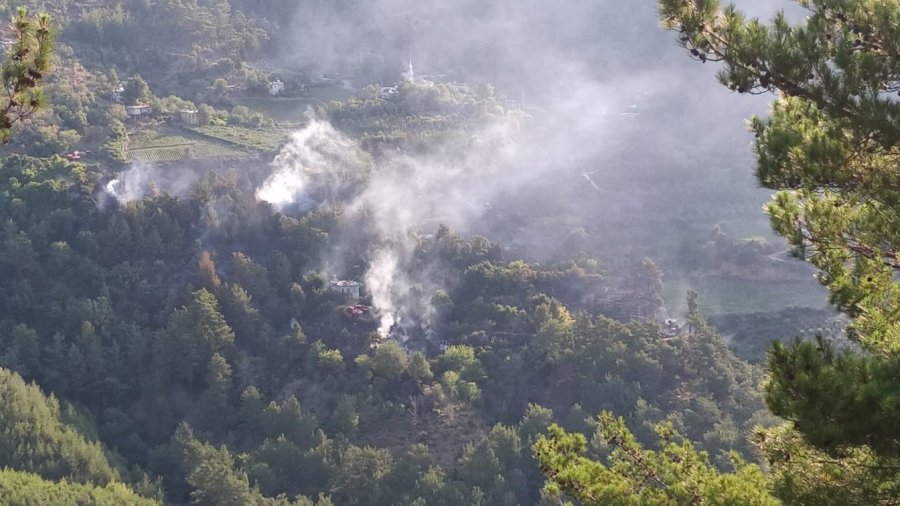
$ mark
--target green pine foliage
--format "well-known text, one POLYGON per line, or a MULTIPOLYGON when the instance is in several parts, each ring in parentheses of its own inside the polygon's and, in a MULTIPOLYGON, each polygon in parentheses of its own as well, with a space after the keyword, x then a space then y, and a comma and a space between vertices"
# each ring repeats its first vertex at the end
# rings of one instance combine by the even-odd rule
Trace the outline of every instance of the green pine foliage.
POLYGON ((51 69, 55 34, 48 14, 42 13, 35 16, 29 15, 28 10, 20 7, 10 25, 13 42, 8 48, 2 66, 2 84, 6 94, 0 108, 0 139, 4 144, 8 141, 10 130, 14 124, 22 122, 47 104, 41 86, 51 69))
POLYGON ((795 254, 817 268, 819 280, 829 288, 831 301, 853 319, 848 333, 861 346, 853 351, 836 352, 828 342, 775 345, 769 353, 769 377, 766 383, 766 400, 773 412, 792 422, 786 429, 756 438, 774 468, 775 491, 788 502, 804 504, 892 504, 896 503, 898 458, 897 410, 900 387, 897 368, 900 357, 900 282, 897 277, 900 230, 897 226, 897 152, 900 139, 900 105, 895 98, 900 71, 896 56, 900 50, 896 33, 900 5, 895 1, 853 0, 799 0, 809 15, 800 23, 792 26, 781 13, 769 24, 747 18, 732 6, 723 6, 716 0, 661 0, 660 11, 665 27, 679 32, 679 41, 696 60, 722 62, 719 80, 738 93, 777 93, 770 115, 751 120, 758 162, 757 177, 762 185, 778 192, 767 208, 774 228, 792 244, 795 254))
POLYGON ((775 494, 787 504, 826 504, 860 506, 894 504, 900 493, 900 477, 895 462, 880 456, 866 446, 844 447, 838 452, 825 452, 809 445, 798 431, 788 424, 772 430, 758 430, 752 437, 766 457, 767 472, 775 494))
POLYGON ((827 449, 843 447, 849 445, 866 445, 880 455, 897 456, 900 442, 896 420, 900 414, 900 361, 891 358, 862 356, 849 352, 836 352, 829 343, 820 341, 817 345, 798 343, 788 346, 776 343, 769 352, 770 380, 766 385, 766 400, 773 413, 791 420, 812 444, 827 449))
POLYGON ((66 506, 76 504, 89 504, 93 506, 150 506, 162 504, 158 501, 141 497, 121 483, 109 483, 102 486, 73 482, 65 480, 57 482, 46 480, 35 474, 5 468, 0 471, 0 503, 9 506, 66 506))
POLYGON ((893 279, 896 233, 890 222, 895 201, 890 169, 897 140, 895 122, 900 106, 885 94, 894 91, 897 70, 891 64, 895 44, 892 23, 900 14, 894 2, 842 1, 801 1, 812 13, 802 26, 792 27, 780 16, 771 27, 743 17, 734 7, 721 10, 718 1, 686 2, 673 0, 660 3, 665 25, 682 33, 679 41, 701 60, 726 62, 719 78, 734 90, 747 93, 776 91, 780 93, 768 118, 752 120, 759 164, 756 175, 764 186, 780 191, 768 208, 775 228, 793 244, 797 254, 819 268, 821 280, 830 288, 833 303, 854 317, 853 327, 857 339, 872 353, 893 353, 900 349, 893 327, 900 324, 894 316, 896 290, 893 279))
MULTIPOLYGON (((351 221, 340 204, 371 176, 372 160, 390 151, 425 152, 435 143, 465 146, 483 120, 529 121, 487 85, 474 88, 404 84, 390 97, 374 86, 322 110, 334 124, 363 147, 343 157, 342 190, 327 197, 335 204, 307 212, 276 211, 255 197, 263 163, 247 160, 234 170, 177 169, 192 185, 171 196, 150 180, 134 186, 144 197, 119 204, 102 191, 130 150, 176 137, 144 135, 113 97, 122 84, 124 102, 147 102, 156 114, 149 129, 174 120, 183 108, 198 109, 205 129, 251 130, 262 124, 261 116, 234 102, 238 91, 264 95, 268 77, 249 63, 280 29, 291 3, 230 0, 87 2, 48 0, 40 2, 61 23, 60 73, 51 85, 54 102, 12 138, 15 150, 35 156, 5 156, 0 165, 0 365, 53 394, 48 399, 11 372, 7 404, 9 425, 3 464, 56 482, 16 476, 10 498, 76 487, 80 502, 103 504, 102 489, 135 504, 117 479, 144 495, 171 503, 328 506, 332 504, 401 505, 544 505, 558 492, 579 498, 578 479, 610 501, 655 503, 772 501, 758 468, 737 458, 756 459, 747 437, 758 423, 773 421, 763 406, 760 370, 734 357, 691 300, 691 330, 669 337, 651 318, 662 302, 663 271, 650 259, 590 259, 582 246, 572 258, 540 263, 508 258, 504 247, 483 236, 462 237, 443 225, 417 233, 410 269, 428 273, 435 286, 414 286, 415 299, 430 303, 429 322, 403 322, 410 331, 404 344, 372 337, 377 325, 371 315, 352 315, 344 298, 331 292, 321 265, 350 236, 358 242, 343 251, 347 277, 362 278, 374 219, 366 214, 351 221), (104 164, 70 162, 57 155, 91 145, 104 164), (430 341, 420 323, 447 343, 430 341), (592 415, 609 409, 623 420, 592 415), (553 479, 545 495, 543 470, 553 479)), ((753 442, 766 449, 774 491, 797 502, 825 497, 811 473, 800 480, 790 467, 803 460, 828 475, 835 494, 845 479, 867 491, 854 497, 881 500, 894 492, 850 468, 815 465, 826 453, 772 432, 759 432, 753 442)), ((870 368, 837 356, 811 363, 820 377, 848 368, 858 371, 855 382, 831 385, 843 401, 834 407, 813 402, 802 408, 808 420, 826 408, 838 416, 873 401, 875 394, 856 398, 854 383, 878 390, 890 385, 889 362, 870 368)), ((888 458, 860 446, 851 460, 875 472, 888 458)), ((798 383, 769 383, 770 398, 797 386, 814 390, 816 381, 801 377, 798 383)), ((860 420, 842 441, 870 443, 868 421, 860 420)), ((836 427, 823 423, 821 436, 834 437, 836 427)), ((733 250, 716 236, 717 251, 733 250)), ((783 416, 801 409, 786 402, 783 416)), ((299 82, 287 82, 291 94, 302 88, 299 82)), ((784 367, 796 367, 788 349, 784 367)))
POLYGON ((105 485, 118 479, 118 474, 107 460, 99 443, 89 441, 75 429, 62 421, 59 401, 53 397, 46 397, 36 385, 28 384, 16 373, 5 369, 0 369, 0 466, 12 468, 37 474, 48 480, 60 480, 65 479, 75 482, 105 485))
POLYGON ((665 505, 694 505, 698 504, 775 506, 781 503, 768 493, 766 478, 758 467, 744 462, 736 454, 731 455, 734 472, 722 472, 710 463, 706 453, 697 451, 691 443, 683 440, 669 425, 658 425, 656 430, 660 438, 657 450, 647 450, 639 443, 627 428, 623 419, 604 411, 598 418, 599 424, 593 440, 601 451, 607 454, 608 466, 587 457, 588 444, 585 435, 568 433, 557 425, 551 425, 548 435, 539 437, 534 447, 536 457, 548 479, 544 491, 547 496, 561 502, 561 497, 571 497, 586 505, 627 505, 642 504, 665 505))
MULTIPOLYGON (((327 277, 315 270, 315 261, 329 248, 332 235, 359 225, 322 210, 295 219, 255 204, 246 184, 201 180, 197 191, 186 197, 152 196, 125 205, 97 207, 91 182, 102 180, 95 167, 53 159, 9 157, 0 169, 0 209, 9 218, 0 236, 0 328, 0 363, 88 412, 100 440, 120 457, 128 483, 160 480, 168 502, 277 501, 324 497, 348 504, 538 504, 543 478, 529 448, 556 418, 570 431, 593 433, 592 414, 607 408, 628 416, 630 427, 644 445, 654 441, 653 425, 666 420, 706 450, 715 466, 730 466, 726 452, 733 450, 752 456, 744 437, 763 416, 758 372, 730 354, 719 336, 696 317, 694 334, 666 341, 654 323, 620 322, 590 313, 602 310, 584 303, 587 291, 602 290, 605 282, 591 263, 542 266, 502 259, 501 248, 482 237, 463 238, 442 227, 415 252, 455 276, 431 298, 441 303, 433 328, 452 339, 443 351, 414 335, 407 345, 422 349, 409 355, 392 340, 372 350, 374 321, 347 318, 344 300, 327 290, 327 277)), ((635 282, 643 294, 659 284, 635 282)), ((636 298, 635 312, 654 294, 636 298)))

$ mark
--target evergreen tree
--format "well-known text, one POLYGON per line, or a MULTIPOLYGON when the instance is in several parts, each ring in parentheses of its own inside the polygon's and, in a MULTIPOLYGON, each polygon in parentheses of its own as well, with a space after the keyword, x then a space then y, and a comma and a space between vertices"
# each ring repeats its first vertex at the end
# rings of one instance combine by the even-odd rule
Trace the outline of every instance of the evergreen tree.
POLYGON ((101 506, 159 506, 158 501, 141 497, 121 483, 111 483, 101 487, 96 485, 75 483, 65 481, 57 482, 43 479, 37 475, 3 468, 0 472, 0 503, 9 506, 30 506, 34 505, 49 506, 84 505, 101 506))
POLYGON ((213 354, 218 353, 226 355, 234 343, 234 334, 219 310, 218 302, 215 296, 204 288, 194 293, 193 301, 188 306, 175 311, 170 317, 166 331, 168 338, 167 345, 160 355, 167 367, 174 367, 176 376, 184 378, 192 382, 202 375, 213 354))
POLYGON ((152 96, 148 84, 140 75, 129 78, 124 87, 123 100, 128 104, 146 103, 152 96))
POLYGON ((189 467, 187 481, 195 489, 190 493, 194 504, 225 506, 242 506, 261 503, 258 491, 252 489, 246 473, 236 470, 234 456, 224 447, 217 448, 208 444, 193 440, 187 445, 187 453, 185 457, 189 467))
POLYGON ((388 341, 378 347, 371 358, 372 371, 375 375, 389 380, 397 377, 403 373, 406 369, 408 360, 407 356, 396 341, 388 341))
POLYGON ((835 305, 854 319, 847 334, 861 345, 861 352, 836 352, 824 341, 777 345, 770 351, 766 401, 774 413, 789 420, 798 434, 758 438, 775 467, 776 490, 786 499, 802 503, 848 504, 839 497, 891 505, 898 495, 896 472, 900 463, 900 427, 897 423, 900 382, 897 369, 900 358, 900 231, 896 219, 900 207, 897 160, 900 149, 900 105, 892 95, 900 91, 900 39, 896 38, 900 7, 896 1, 856 0, 799 0, 809 13, 801 24, 793 26, 779 13, 771 25, 748 19, 733 6, 722 7, 717 0, 660 0, 660 11, 665 27, 680 32, 679 41, 696 60, 723 62, 719 80, 734 91, 753 94, 775 92, 777 96, 769 116, 751 120, 758 163, 756 174, 762 186, 779 191, 767 208, 774 228, 792 244, 795 254, 815 266, 835 305), (825 493, 838 482, 844 487, 841 494, 825 493), (871 480, 846 479, 868 473, 871 480))
POLYGON ((27 384, 18 374, 0 368, 0 468, 7 467, 35 473, 46 479, 54 480, 67 479, 75 482, 105 484, 112 482, 117 478, 117 473, 107 460, 99 444, 87 441, 84 436, 72 427, 62 422, 59 403, 54 397, 45 397, 37 386, 27 384))
POLYGON ((341 503, 346 504, 374 504, 379 494, 379 481, 389 473, 393 464, 393 458, 388 450, 369 447, 361 447, 350 445, 341 453, 339 458, 338 469, 332 480, 331 490, 336 496, 345 498, 341 503))
POLYGON ((206 421, 205 426, 213 430, 220 430, 229 426, 232 413, 229 404, 229 396, 232 386, 232 370, 226 359, 218 353, 214 353, 209 361, 206 381, 207 387, 202 396, 203 417, 206 421))
POLYGON ((661 425, 656 428, 661 440, 658 451, 644 449, 627 429, 623 420, 605 412, 599 416, 599 425, 595 439, 608 454, 608 466, 584 456, 588 449, 586 438, 580 433, 568 433, 555 424, 550 427, 549 434, 538 439, 533 449, 541 468, 549 479, 544 492, 551 497, 569 496, 587 505, 607 506, 645 504, 662 505, 776 505, 780 503, 768 493, 766 479, 757 466, 744 463, 736 454, 732 455, 734 473, 723 473, 709 463, 706 453, 697 451, 690 442, 680 441, 680 437, 669 426, 661 425))
POLYGON ((900 472, 869 448, 864 446, 845 448, 838 457, 815 448, 805 442, 800 434, 788 424, 773 430, 758 430, 753 438, 767 458, 767 468, 774 493, 787 504, 812 505, 866 506, 895 504, 900 494, 900 472))
POLYGON ((40 84, 51 70, 55 34, 51 26, 49 14, 29 15, 26 9, 20 8, 11 25, 14 43, 10 46, 5 60, 2 65, 2 79, 6 97, 0 106, 0 141, 7 142, 12 126, 30 116, 45 105, 45 98, 40 84))
POLYGON ((425 383, 430 382, 433 378, 433 374, 429 363, 425 355, 420 352, 414 352, 409 360, 408 371, 415 380, 420 383, 425 383))

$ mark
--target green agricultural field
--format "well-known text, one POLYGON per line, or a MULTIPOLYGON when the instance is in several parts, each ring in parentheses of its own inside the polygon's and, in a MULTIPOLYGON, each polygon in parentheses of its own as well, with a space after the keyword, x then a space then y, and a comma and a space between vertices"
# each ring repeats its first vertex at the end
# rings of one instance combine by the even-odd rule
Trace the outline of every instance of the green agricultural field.
POLYGON ((129 142, 128 161, 137 161, 158 162, 191 159, 235 157, 246 155, 246 153, 227 145, 181 136, 171 135, 156 136, 151 134, 143 134, 132 137, 129 142))
POLYGON ((761 312, 738 314, 712 315, 708 320, 728 341, 729 347, 742 358, 757 363, 765 361, 767 351, 772 341, 789 341, 796 337, 812 340, 819 336, 835 340, 844 345, 845 331, 850 319, 830 308, 822 309, 795 307, 789 307, 777 312, 761 312))
POLYGON ((131 149, 139 149, 185 145, 195 144, 197 141, 193 139, 189 139, 181 136, 173 135, 156 135, 145 133, 142 134, 130 136, 129 141, 129 145, 131 149))
POLYGON ((788 307, 798 307, 820 309, 827 307, 827 291, 812 278, 805 282, 793 280, 780 282, 730 278, 721 276, 691 276, 681 279, 669 278, 664 281, 664 298, 670 311, 676 311, 684 306, 685 294, 689 288, 698 292, 702 311, 706 316, 763 312, 776 312, 788 307))
POLYGON ((241 148, 259 151, 276 151, 284 144, 289 134, 289 130, 279 129, 257 129, 232 126, 210 126, 193 127, 192 131, 209 138, 241 148))
POLYGON ((327 86, 325 87, 313 87, 308 90, 306 95, 301 97, 243 97, 237 99, 237 103, 246 107, 255 112, 259 112, 271 119, 278 122, 300 123, 304 121, 304 116, 308 108, 325 106, 332 101, 345 101, 354 95, 354 91, 337 86, 327 86))
POLYGON ((311 97, 285 98, 251 97, 237 99, 238 104, 246 107, 252 111, 261 113, 266 117, 278 122, 286 122, 297 123, 304 120, 304 116, 308 108, 312 107, 323 106, 327 103, 311 97))

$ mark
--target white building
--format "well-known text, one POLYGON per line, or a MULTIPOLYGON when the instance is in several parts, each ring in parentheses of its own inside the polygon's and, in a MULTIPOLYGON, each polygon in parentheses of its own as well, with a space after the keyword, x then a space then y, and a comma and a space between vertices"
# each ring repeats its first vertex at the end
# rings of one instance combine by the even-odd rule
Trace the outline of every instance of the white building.
POLYGON ((412 61, 410 59, 407 69, 402 74, 403 78, 405 82, 413 82, 415 79, 415 74, 412 61))
POLYGON ((182 110, 180 113, 183 122, 189 125, 199 125, 200 121, 199 115, 199 111, 195 110, 182 110))
POLYGON ((471 93, 471 86, 467 84, 463 83, 449 83, 447 86, 456 93, 461 94, 467 94, 471 93))
POLYGON ((269 92, 271 96, 277 96, 281 94, 285 89, 285 83, 280 80, 276 80, 271 82, 269 86, 269 92))
POLYGON ((123 95, 125 91, 124 86, 119 85, 112 90, 111 96, 113 101, 117 103, 124 103, 123 95))
POLYGON ((381 98, 388 98, 398 93, 398 86, 386 86, 381 88, 380 94, 381 98))
POLYGON ((681 331, 683 327, 680 323, 678 319, 668 318, 664 322, 664 329, 667 337, 670 338, 678 336, 681 331))
POLYGON ((141 104, 136 104, 134 105, 126 106, 126 112, 129 117, 133 117, 148 116, 152 115, 152 109, 149 105, 141 104))
POLYGON ((360 297, 360 291, 362 284, 358 282, 349 280, 335 280, 331 282, 330 288, 333 291, 344 294, 352 298, 357 299, 360 297))

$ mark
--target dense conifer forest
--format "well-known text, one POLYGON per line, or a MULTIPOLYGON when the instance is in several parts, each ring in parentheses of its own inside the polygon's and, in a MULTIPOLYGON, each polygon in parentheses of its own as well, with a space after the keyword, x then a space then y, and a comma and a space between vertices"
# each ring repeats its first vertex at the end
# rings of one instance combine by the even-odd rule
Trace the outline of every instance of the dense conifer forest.
POLYGON ((713 1, 660 0, 626 13, 616 1, 564 1, 557 11, 537 2, 411 2, 196 0, 0 1, 0 18, 16 20, 0 31, 6 50, 0 156, 0 503, 14 505, 303 505, 898 504, 898 414, 895 191, 897 104, 884 93, 897 91, 896 1, 802 1, 767 25, 713 1), (768 115, 753 119, 758 189, 741 120, 749 109, 763 115, 773 99, 768 115), (723 92, 692 58, 720 70, 723 92), (738 94, 766 96, 737 107, 738 94))

